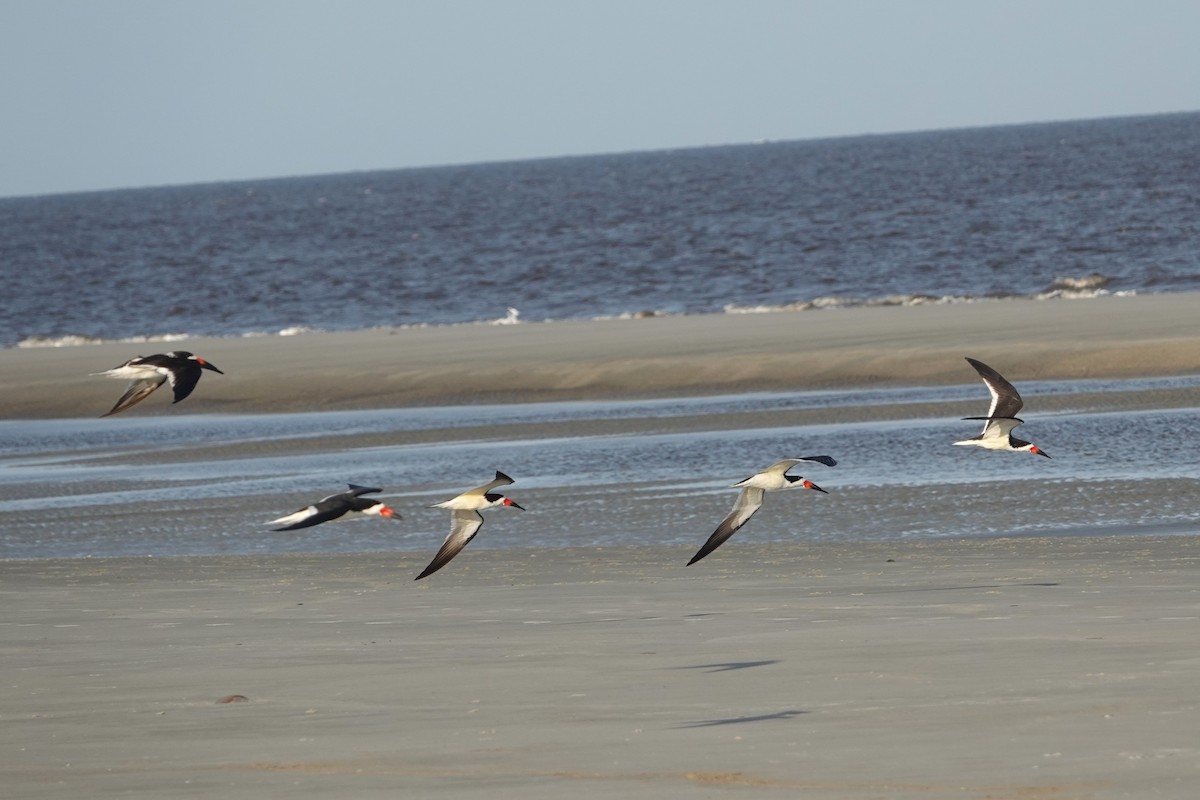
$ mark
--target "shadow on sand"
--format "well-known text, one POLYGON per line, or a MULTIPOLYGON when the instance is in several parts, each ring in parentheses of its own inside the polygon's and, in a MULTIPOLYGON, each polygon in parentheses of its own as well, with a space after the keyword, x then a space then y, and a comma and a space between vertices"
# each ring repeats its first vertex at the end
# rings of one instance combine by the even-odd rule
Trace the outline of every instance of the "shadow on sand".
POLYGON ((786 710, 767 714, 690 722, 674 726, 679 729, 710 727, 777 720, 789 719, 808 712, 800 710, 786 710))

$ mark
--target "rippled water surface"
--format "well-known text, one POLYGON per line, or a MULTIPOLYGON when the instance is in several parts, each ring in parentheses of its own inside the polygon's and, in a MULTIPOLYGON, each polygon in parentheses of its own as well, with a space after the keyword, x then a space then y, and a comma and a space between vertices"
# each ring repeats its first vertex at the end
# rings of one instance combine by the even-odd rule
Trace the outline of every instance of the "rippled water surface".
POLYGON ((0 261, 5 275, 5 302, 0 305, 0 346, 73 336, 108 339, 178 333, 232 335, 307 327, 333 330, 510 319, 512 307, 526 320, 581 318, 649 312, 692 313, 822 302, 911 302, 920 297, 1036 296, 1048 291, 1193 291, 1200 288, 1200 113, 1145 117, 754 145, 0 200, 0 261))
POLYGON ((1200 389, 1200 377, 1142 381, 1031 382, 1021 388, 1046 404, 1055 396, 1068 399, 1066 410, 1027 414, 1021 433, 1051 453, 1052 459, 951 446, 977 433, 978 423, 959 420, 949 409, 980 401, 979 386, 764 394, 653 401, 561 403, 258 416, 191 416, 0 423, 0 557, 434 549, 448 529, 447 512, 425 508, 504 471, 518 480, 508 490, 529 512, 495 509, 473 548, 651 543, 699 544, 723 516, 737 494, 727 486, 782 457, 827 453, 840 460, 838 467, 806 466, 801 472, 831 493, 796 491, 773 495, 741 536, 858 539, 1058 533, 1191 531, 1200 516, 1200 425, 1195 407, 1128 411, 1097 410, 1108 393, 1200 389), (371 519, 329 524, 291 533, 271 533, 263 523, 342 488, 348 482, 378 486, 406 518, 400 522, 371 519), (771 419, 810 409, 828 410, 866 408, 865 421, 771 425, 771 419), (890 408, 926 408, 913 418, 872 419, 890 408))

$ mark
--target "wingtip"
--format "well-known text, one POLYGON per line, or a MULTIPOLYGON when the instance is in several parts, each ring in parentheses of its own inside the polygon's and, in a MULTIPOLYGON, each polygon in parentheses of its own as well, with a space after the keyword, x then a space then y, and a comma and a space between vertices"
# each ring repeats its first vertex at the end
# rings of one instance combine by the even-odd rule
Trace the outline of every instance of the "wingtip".
POLYGON ((453 557, 445 558, 443 552, 439 551, 419 575, 414 578, 414 581, 423 579, 437 572, 447 565, 453 557))
POLYGON ((982 379, 992 373, 999 374, 996 370, 980 360, 970 357, 964 357, 969 364, 979 375, 982 379))
POLYGON ((130 408, 134 404, 123 405, 122 402, 119 402, 106 412, 100 415, 99 418, 105 418, 116 414, 130 408))
POLYGON ((806 456, 803 460, 822 464, 829 467, 833 467, 838 464, 837 460, 830 456, 826 455, 819 455, 815 456, 806 456))

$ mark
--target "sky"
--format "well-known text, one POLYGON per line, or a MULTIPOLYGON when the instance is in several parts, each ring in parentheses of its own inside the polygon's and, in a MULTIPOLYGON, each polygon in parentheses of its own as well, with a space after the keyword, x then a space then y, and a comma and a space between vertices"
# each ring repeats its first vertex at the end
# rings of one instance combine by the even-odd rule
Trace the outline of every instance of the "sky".
POLYGON ((1189 0, 372 0, 0 0, 0 197, 604 153, 1200 110, 1200 2, 1189 0))

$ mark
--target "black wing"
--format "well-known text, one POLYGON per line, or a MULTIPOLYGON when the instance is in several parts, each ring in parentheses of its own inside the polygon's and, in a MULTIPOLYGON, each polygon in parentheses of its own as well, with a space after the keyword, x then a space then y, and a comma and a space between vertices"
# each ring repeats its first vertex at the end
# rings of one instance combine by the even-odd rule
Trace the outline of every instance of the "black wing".
POLYGON ((819 463, 831 467, 836 466, 838 462, 833 458, 827 455, 819 455, 813 456, 801 457, 795 460, 802 462, 812 462, 819 463))
POLYGON ((710 554, 741 528, 762 505, 764 494, 764 490, 754 487, 746 487, 739 495, 733 508, 701 548, 688 563, 689 566, 710 554))
POLYGON ((1016 389, 1007 380, 991 367, 973 358, 965 358, 977 372, 989 390, 992 399, 987 418, 1015 418, 1023 406, 1023 401, 1016 389))
POLYGON ((438 571, 453 559, 474 537, 483 523, 483 517, 478 511, 461 509, 452 511, 454 526, 434 557, 425 569, 415 580, 420 580, 438 571))
POLYGON ((132 380, 126 391, 111 409, 101 416, 105 417, 110 416, 125 410, 142 401, 157 389, 166 379, 166 375, 161 375, 157 377, 150 377, 132 380))
POLYGON ((335 495, 301 509, 291 514, 273 521, 275 523, 288 523, 281 527, 271 529, 275 531, 283 531, 299 529, 309 527, 340 518, 352 509, 351 499, 345 495, 335 495))
POLYGON ((197 362, 189 359, 169 371, 168 377, 174 393, 173 403, 177 403, 189 396, 195 388, 202 373, 202 368, 197 362))

